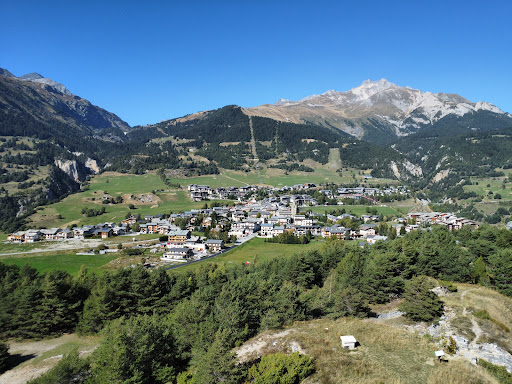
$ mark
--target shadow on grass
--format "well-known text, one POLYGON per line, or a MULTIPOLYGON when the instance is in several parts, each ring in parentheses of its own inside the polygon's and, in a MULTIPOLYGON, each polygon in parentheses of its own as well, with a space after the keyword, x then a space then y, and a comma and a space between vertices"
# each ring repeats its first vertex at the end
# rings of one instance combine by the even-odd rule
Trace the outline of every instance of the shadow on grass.
POLYGON ((8 360, 6 369, 4 371, 0 371, 0 375, 1 374, 16 367, 21 364, 36 357, 36 355, 32 354, 25 355, 17 354, 13 354, 15 355, 10 355, 8 360))

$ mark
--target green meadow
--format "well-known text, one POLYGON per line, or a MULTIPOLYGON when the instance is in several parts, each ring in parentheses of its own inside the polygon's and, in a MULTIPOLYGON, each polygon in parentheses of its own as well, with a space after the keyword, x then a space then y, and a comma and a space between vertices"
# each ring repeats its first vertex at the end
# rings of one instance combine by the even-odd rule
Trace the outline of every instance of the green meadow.
POLYGON ((48 272, 54 270, 62 270, 72 274, 77 274, 83 264, 89 271, 102 274, 103 270, 101 267, 118 257, 117 255, 80 255, 65 253, 59 254, 57 253, 52 255, 36 256, 12 257, 0 259, 0 262, 10 265, 15 265, 22 267, 26 264, 36 269, 40 272, 48 272))
POLYGON ((241 264, 247 262, 251 264, 256 264, 270 260, 279 257, 289 257, 294 254, 321 248, 325 241, 314 240, 307 244, 286 244, 266 243, 263 238, 255 238, 219 256, 201 262, 188 265, 176 269, 176 271, 184 271, 197 268, 203 265, 210 263, 221 265, 236 264, 241 264))

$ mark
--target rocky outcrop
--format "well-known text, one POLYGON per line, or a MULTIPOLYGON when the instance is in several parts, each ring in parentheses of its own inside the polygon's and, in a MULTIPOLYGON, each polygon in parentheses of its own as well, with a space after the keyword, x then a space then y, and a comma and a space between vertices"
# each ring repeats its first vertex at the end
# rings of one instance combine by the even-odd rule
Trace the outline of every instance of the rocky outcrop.
POLYGON ((401 163, 396 163, 395 161, 391 161, 390 166, 394 176, 398 179, 403 180, 407 180, 413 177, 419 177, 423 176, 423 172, 422 168, 414 164, 407 160, 406 160, 401 163))
POLYGON ((100 172, 100 168, 96 160, 89 158, 88 158, 84 164, 86 168, 87 168, 92 171, 92 173, 96 174, 100 172))
POLYGON ((55 165, 76 182, 79 183, 84 181, 89 173, 86 167, 80 163, 75 160, 55 160, 55 165))

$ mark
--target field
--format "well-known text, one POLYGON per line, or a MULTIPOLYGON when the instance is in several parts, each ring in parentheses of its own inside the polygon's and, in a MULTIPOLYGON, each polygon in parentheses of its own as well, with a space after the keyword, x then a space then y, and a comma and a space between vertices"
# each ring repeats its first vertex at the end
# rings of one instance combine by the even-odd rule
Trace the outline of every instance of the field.
POLYGON ((255 238, 230 251, 206 261, 185 266, 178 268, 177 271, 184 271, 197 268, 208 263, 221 264, 241 264, 247 262, 255 264, 267 261, 277 257, 288 257, 294 254, 320 248, 326 242, 320 241, 313 241, 308 244, 303 245, 297 244, 285 244, 265 243, 264 238, 255 238))
POLYGON ((512 173, 512 169, 497 169, 495 170, 505 172, 505 176, 499 177, 489 177, 483 178, 471 177, 471 181, 474 185, 466 185, 463 187, 466 192, 475 192, 483 201, 474 204, 477 209, 485 214, 493 214, 501 205, 508 209, 512 206, 512 182, 508 180, 512 173), (502 199, 495 199, 496 194, 500 195, 502 199))
POLYGON ((73 275, 77 273, 83 264, 90 272, 102 274, 103 270, 101 267, 118 257, 117 255, 111 255, 107 254, 103 255, 79 255, 67 253, 57 253, 52 255, 27 256, 21 257, 12 257, 0 259, 0 262, 10 265, 16 265, 21 267, 27 264, 42 273, 48 272, 54 270, 63 270, 73 275))
POLYGON ((133 213, 142 215, 183 211, 203 206, 204 202, 191 202, 187 191, 181 190, 170 190, 154 172, 143 175, 130 175, 111 173, 107 172, 92 179, 89 188, 79 193, 71 195, 59 202, 51 205, 39 208, 36 214, 30 217, 32 227, 66 227, 72 224, 80 225, 93 224, 103 221, 120 222, 130 210, 128 204, 133 204, 136 209, 132 210, 133 213), (106 208, 106 213, 99 216, 87 217, 80 212, 86 207, 96 209, 106 208), (123 196, 123 203, 117 204, 102 204, 103 197, 107 192, 111 197, 123 196), (163 190, 163 192, 151 193, 155 190, 163 190))

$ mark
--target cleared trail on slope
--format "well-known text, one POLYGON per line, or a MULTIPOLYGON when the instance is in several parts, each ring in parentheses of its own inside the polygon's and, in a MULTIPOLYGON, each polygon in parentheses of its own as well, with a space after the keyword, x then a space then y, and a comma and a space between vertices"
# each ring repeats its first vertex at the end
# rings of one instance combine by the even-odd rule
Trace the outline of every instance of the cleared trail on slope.
POLYGON ((255 164, 256 164, 260 161, 259 160, 256 149, 256 141, 255 141, 253 125, 252 118, 251 116, 247 116, 249 117, 249 124, 251 135, 251 142, 250 140, 251 151, 253 155, 253 159, 255 164))

